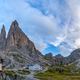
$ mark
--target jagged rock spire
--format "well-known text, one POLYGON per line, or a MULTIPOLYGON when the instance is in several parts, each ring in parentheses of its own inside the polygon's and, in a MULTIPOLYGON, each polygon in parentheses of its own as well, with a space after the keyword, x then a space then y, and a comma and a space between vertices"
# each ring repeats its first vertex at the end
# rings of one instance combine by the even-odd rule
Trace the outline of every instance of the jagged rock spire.
POLYGON ((14 20, 11 25, 10 28, 9 33, 8 31, 7 42, 7 47, 15 46, 16 42, 15 44, 16 38, 20 37, 17 35, 20 29, 19 28, 18 22, 15 20, 14 20))
POLYGON ((1 31, 1 39, 6 39, 6 33, 5 26, 3 24, 1 31))
POLYGON ((27 46, 29 48, 34 48, 34 44, 32 43, 21 29, 19 26, 18 22, 16 20, 12 22, 9 32, 7 38, 7 47, 13 47, 11 46, 18 47, 19 48, 23 46, 27 46))
POLYGON ((10 30, 15 30, 13 29, 18 28, 19 25, 17 21, 15 20, 14 20, 11 25, 10 30))
POLYGON ((11 25, 10 28, 9 32, 8 33, 8 37, 9 35, 10 34, 11 34, 17 30, 18 28, 19 30, 19 26, 17 21, 15 20, 14 20, 11 25))
POLYGON ((17 20, 15 20, 11 23, 15 26, 18 26, 18 24, 17 20))
POLYGON ((24 65, 25 67, 25 64, 30 64, 34 62, 35 63, 36 62, 37 63, 41 63, 41 64, 45 62, 42 55, 41 54, 37 49, 36 51, 36 49, 33 42, 29 40, 29 39, 21 29, 19 26, 18 22, 16 21, 17 20, 13 21, 10 27, 10 29, 8 33, 7 38, 6 37, 6 33, 4 25, 3 25, 0 36, 0 51, 3 49, 3 51, 1 52, 0 53, 2 55, 2 54, 6 56, 2 56, 3 57, 5 58, 5 63, 12 64, 8 67, 10 68, 10 66, 14 65, 13 69, 14 68, 18 68, 19 66, 19 68, 23 66, 24 65), (16 56, 13 55, 19 55, 19 59, 21 60, 16 60, 16 56), (4 49, 2 48, 6 48, 4 49))
POLYGON ((0 39, 0 49, 1 49, 5 48, 6 42, 6 33, 5 26, 3 25, 1 30, 0 39))

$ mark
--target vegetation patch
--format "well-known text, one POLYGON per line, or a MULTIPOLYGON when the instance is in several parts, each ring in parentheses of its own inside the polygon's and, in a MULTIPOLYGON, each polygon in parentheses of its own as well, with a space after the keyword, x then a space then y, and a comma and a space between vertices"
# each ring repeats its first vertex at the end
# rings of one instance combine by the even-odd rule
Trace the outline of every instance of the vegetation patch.
POLYGON ((23 70, 18 70, 18 73, 23 75, 27 75, 31 73, 27 70, 25 69, 23 70))
POLYGON ((76 76, 72 75, 70 75, 66 74, 68 75, 58 73, 54 73, 50 72, 46 71, 48 72, 40 73, 38 73, 34 76, 37 78, 41 80, 80 80, 80 75, 74 75, 76 76))
POLYGON ((64 66, 57 66, 49 67, 49 69, 47 71, 38 73, 35 75, 35 77, 41 80, 80 80, 80 70, 75 70, 77 69, 73 66, 75 65, 70 64, 72 65, 64 66))
POLYGON ((13 58, 17 61, 21 63, 24 63, 24 59, 21 55, 17 54, 13 54, 13 58))
POLYGON ((4 70, 4 72, 7 76, 14 77, 17 75, 15 71, 9 70, 4 70))

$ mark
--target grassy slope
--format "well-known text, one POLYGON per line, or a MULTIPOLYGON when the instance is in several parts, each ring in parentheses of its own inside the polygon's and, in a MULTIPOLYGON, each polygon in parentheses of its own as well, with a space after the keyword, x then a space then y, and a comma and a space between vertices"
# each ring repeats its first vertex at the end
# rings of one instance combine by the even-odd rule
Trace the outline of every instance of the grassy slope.
MULTIPOLYGON (((73 64, 63 67, 64 70, 63 70, 63 72, 60 72, 58 70, 56 71, 56 68, 54 67, 54 68, 51 67, 48 71, 42 73, 37 73, 35 76, 39 79, 41 80, 80 80, 80 71, 79 70, 77 72, 76 69, 73 64), (78 72, 78 73, 77 73, 78 72)), ((60 68, 61 69, 61 68, 60 68)))
POLYGON ((63 74, 55 73, 49 72, 45 72, 43 73, 39 73, 35 75, 38 79, 43 80, 80 80, 80 75, 75 75, 63 74))

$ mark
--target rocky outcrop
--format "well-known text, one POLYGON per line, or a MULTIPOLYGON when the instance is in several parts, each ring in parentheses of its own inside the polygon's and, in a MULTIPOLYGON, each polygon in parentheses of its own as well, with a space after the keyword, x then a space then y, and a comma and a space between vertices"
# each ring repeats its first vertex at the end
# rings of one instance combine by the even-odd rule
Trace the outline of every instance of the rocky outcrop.
POLYGON ((6 33, 5 26, 3 25, 1 30, 0 37, 0 49, 5 49, 6 41, 6 33))
POLYGON ((33 43, 31 43, 33 42, 29 40, 29 39, 25 34, 20 28, 18 22, 16 20, 12 22, 9 32, 7 38, 7 48, 10 47, 14 47, 19 48, 26 47, 32 50, 36 49, 35 48, 33 43))
POLYGON ((49 53, 45 55, 44 58, 49 61, 50 64, 53 65, 55 64, 55 59, 53 55, 51 54, 53 53, 49 53))
POLYGON ((55 56, 55 64, 57 65, 61 65, 65 64, 65 58, 60 54, 59 54, 55 56))

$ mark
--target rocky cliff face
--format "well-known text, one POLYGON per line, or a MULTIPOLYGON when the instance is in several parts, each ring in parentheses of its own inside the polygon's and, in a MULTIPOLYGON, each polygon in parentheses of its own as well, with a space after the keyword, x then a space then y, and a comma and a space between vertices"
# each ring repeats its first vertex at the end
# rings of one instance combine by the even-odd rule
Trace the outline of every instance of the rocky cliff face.
POLYGON ((26 46, 27 47, 30 49, 34 50, 35 48, 34 44, 33 44, 25 34, 20 28, 18 22, 16 20, 12 22, 9 32, 7 38, 7 47, 12 47, 21 48, 26 46))
POLYGON ((5 49, 6 41, 6 35, 5 26, 3 25, 1 30, 0 37, 0 49, 5 49))

